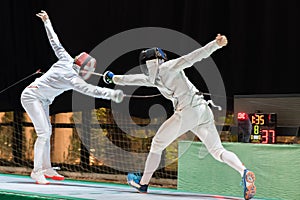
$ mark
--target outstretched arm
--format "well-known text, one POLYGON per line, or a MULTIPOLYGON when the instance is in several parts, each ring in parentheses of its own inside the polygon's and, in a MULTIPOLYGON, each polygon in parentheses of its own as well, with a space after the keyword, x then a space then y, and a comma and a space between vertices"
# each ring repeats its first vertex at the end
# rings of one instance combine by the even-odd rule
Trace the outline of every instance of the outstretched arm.
POLYGON ((143 74, 133 74, 131 75, 115 75, 113 78, 113 82, 118 85, 124 85, 139 86, 156 87, 148 81, 148 77, 143 74))
POLYGON ((115 90, 108 88, 101 87, 95 86, 91 84, 86 83, 84 80, 78 77, 72 79, 71 82, 75 91, 79 92, 88 96, 110 100, 115 101, 113 102, 119 103, 123 100, 124 96, 123 91, 121 90, 115 90))
POLYGON ((113 83, 119 85, 125 85, 138 86, 142 86, 155 87, 154 85, 149 82, 148 77, 143 74, 122 75, 115 75, 110 71, 106 71, 104 74, 103 78, 104 82, 108 84, 113 83))
POLYGON ((54 31, 48 15, 46 12, 42 10, 40 13, 36 14, 44 23, 48 38, 52 48, 54 50, 55 54, 58 58, 59 59, 67 58, 68 59, 73 59, 66 51, 61 44, 55 32, 54 31))
MULTIPOLYGON (((200 48, 188 54, 176 59, 168 61, 170 62, 166 67, 170 66, 173 68, 171 69, 179 70, 186 69, 184 68, 190 67, 195 63, 200 61, 205 58, 209 57, 213 52, 222 47, 227 45, 228 42, 226 36, 219 34, 218 34, 215 39, 203 47, 200 48)), ((167 61, 166 65, 168 63, 167 61)))

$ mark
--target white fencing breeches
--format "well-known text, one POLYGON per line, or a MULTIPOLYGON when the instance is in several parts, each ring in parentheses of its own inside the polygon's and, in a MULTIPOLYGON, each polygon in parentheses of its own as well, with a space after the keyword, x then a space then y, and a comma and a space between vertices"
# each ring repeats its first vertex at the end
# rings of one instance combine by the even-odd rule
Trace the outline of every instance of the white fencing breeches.
POLYGON ((47 101, 40 100, 39 96, 35 92, 36 88, 25 88, 21 95, 21 101, 22 105, 27 113, 31 119, 37 134, 37 138, 34 147, 34 172, 42 169, 46 169, 51 167, 50 154, 50 138, 52 133, 52 129, 49 117, 49 105, 47 101))
POLYGON ((176 111, 168 120, 164 122, 157 132, 152 141, 150 152, 147 158, 146 162, 143 176, 140 182, 142 184, 149 184, 151 178, 154 172, 158 167, 160 163, 162 151, 176 139, 188 131, 192 131, 202 142, 206 147, 209 153, 217 160, 225 163, 232 167, 240 173, 244 172, 243 171, 244 167, 240 161, 235 154, 226 150, 221 143, 219 135, 214 123, 214 117, 212 111, 206 103, 204 103, 194 107, 188 107, 180 111, 176 111), (223 154, 226 158, 224 160, 223 154))

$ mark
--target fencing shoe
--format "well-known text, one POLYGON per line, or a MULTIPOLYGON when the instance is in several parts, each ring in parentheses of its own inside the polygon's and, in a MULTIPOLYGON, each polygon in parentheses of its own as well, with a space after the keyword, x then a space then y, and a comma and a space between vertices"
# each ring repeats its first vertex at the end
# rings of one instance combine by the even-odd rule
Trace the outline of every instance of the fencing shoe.
POLYGON ((140 183, 141 177, 140 173, 128 173, 127 177, 127 181, 130 186, 136 189, 141 193, 147 193, 148 186, 147 184, 145 185, 141 185, 140 183))
POLYGON ((49 184, 50 182, 46 180, 45 176, 44 175, 44 171, 42 170, 38 170, 40 171, 32 171, 30 176, 32 176, 30 177, 36 181, 36 184, 49 184))
POLYGON ((61 175, 57 173, 57 171, 52 168, 49 168, 44 170, 43 169, 45 178, 51 178, 53 180, 60 180, 58 181, 64 180, 64 176, 61 175))
POLYGON ((249 199, 253 198, 256 193, 256 186, 254 185, 255 179, 255 174, 253 172, 246 169, 244 171, 244 176, 243 174, 241 185, 243 186, 244 190, 244 198, 245 200, 249 200, 249 199))

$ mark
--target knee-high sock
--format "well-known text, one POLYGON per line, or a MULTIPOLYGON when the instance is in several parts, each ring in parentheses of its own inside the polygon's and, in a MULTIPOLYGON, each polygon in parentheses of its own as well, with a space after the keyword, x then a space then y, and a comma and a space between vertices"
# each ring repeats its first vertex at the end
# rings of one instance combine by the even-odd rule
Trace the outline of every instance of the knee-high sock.
POLYGON ((153 174, 158 167, 160 163, 161 159, 161 154, 154 153, 150 152, 147 158, 145 165, 144 173, 140 182, 141 185, 148 184, 149 184, 150 181, 153 174))
POLYGON ((43 159, 45 152, 45 147, 47 140, 46 138, 42 137, 37 137, 34 147, 34 171, 42 170, 43 166, 43 162, 44 158, 43 159))
POLYGON ((242 177, 244 172, 244 171, 246 168, 242 163, 238 157, 232 152, 226 150, 222 153, 221 158, 223 161, 225 163, 237 171, 241 174, 242 177))
POLYGON ((50 140, 48 139, 45 144, 44 150, 43 161, 43 169, 46 169, 51 168, 50 152, 50 140))

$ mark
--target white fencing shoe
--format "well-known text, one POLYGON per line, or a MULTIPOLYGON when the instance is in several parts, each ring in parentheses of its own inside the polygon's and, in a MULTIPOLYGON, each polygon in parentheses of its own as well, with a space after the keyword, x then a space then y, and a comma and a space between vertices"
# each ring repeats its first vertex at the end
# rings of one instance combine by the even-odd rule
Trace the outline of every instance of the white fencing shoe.
POLYGON ((57 173, 57 171, 52 168, 49 168, 44 170, 43 169, 45 178, 51 178, 53 180, 64 180, 64 176, 61 175, 57 173))
POLYGON ((46 180, 45 176, 44 175, 44 171, 42 170, 38 170, 40 171, 32 171, 30 176, 31 176, 32 179, 36 181, 36 184, 49 184, 50 182, 46 180))

